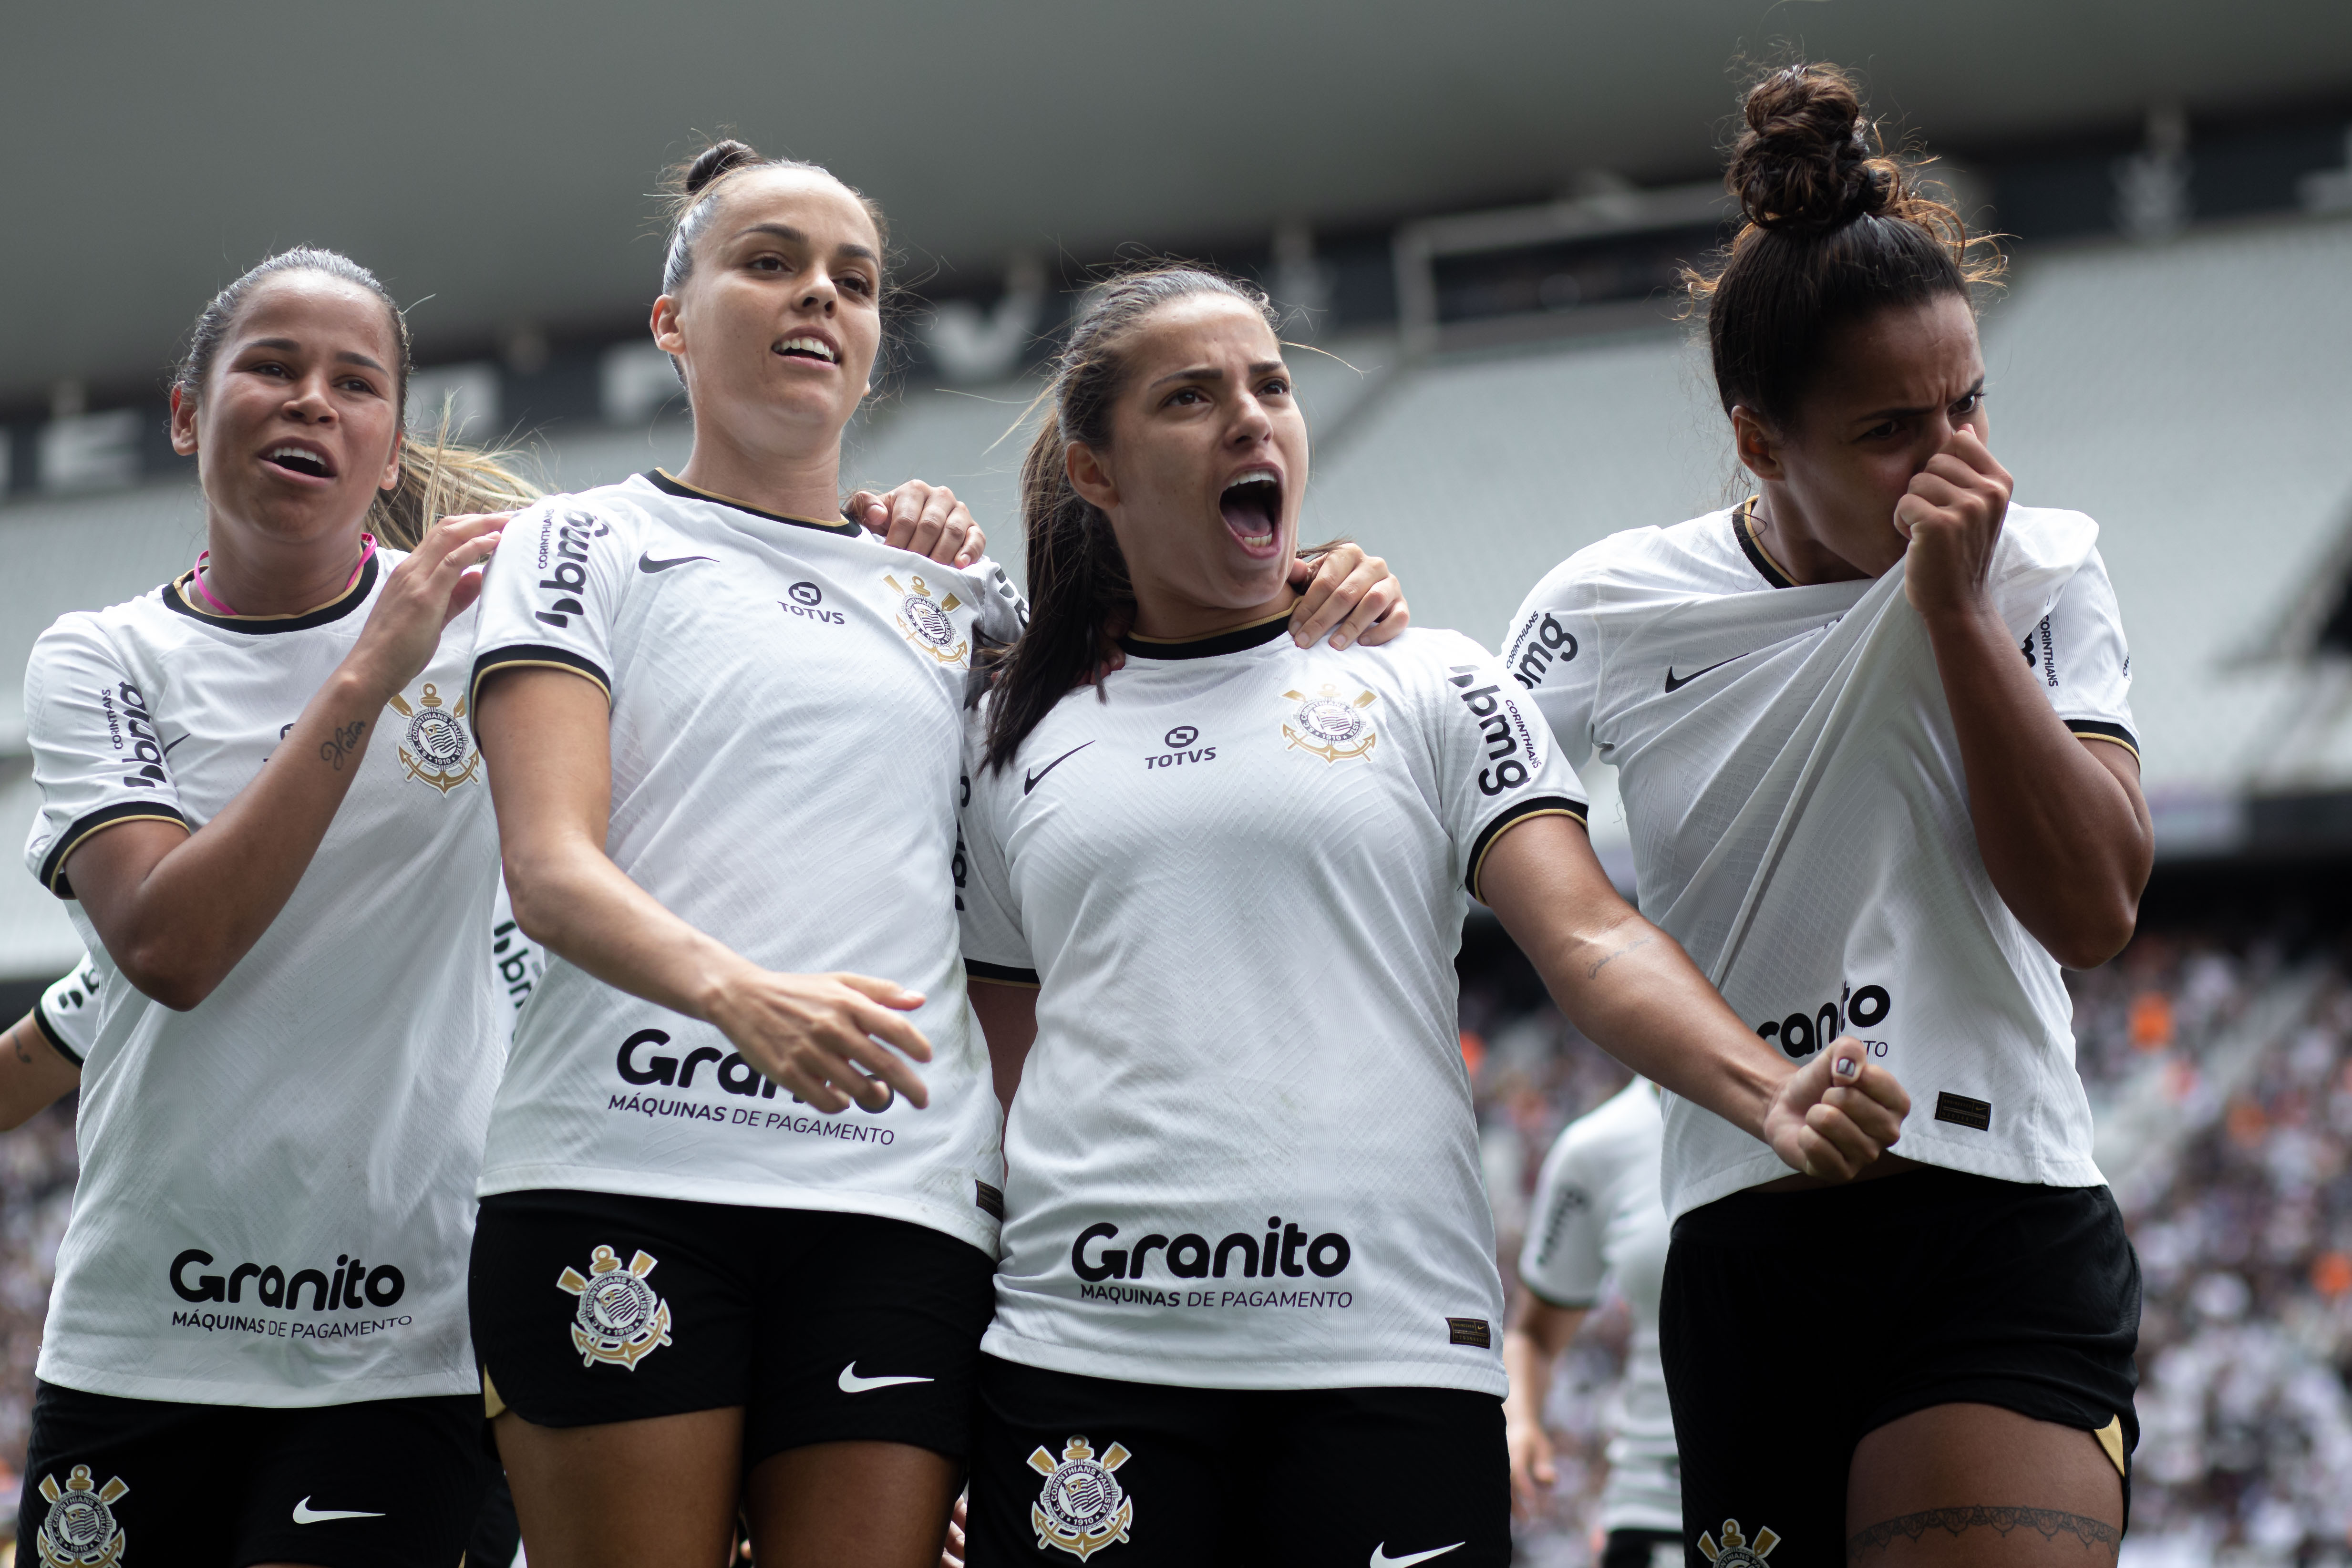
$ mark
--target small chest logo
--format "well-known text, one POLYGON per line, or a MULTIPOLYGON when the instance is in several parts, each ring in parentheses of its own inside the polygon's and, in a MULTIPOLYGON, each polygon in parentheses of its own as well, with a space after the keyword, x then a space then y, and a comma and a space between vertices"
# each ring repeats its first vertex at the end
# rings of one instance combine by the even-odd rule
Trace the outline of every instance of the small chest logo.
POLYGON ((89 1466, 76 1465, 63 1489, 48 1475, 40 1481, 38 1490, 52 1507, 37 1536, 36 1548, 43 1568, 107 1568, 121 1560, 127 1542, 127 1533, 116 1524, 110 1507, 131 1489, 117 1477, 97 1487, 89 1466))
POLYGON ((1113 1474, 1131 1455, 1123 1446, 1114 1442, 1098 1461, 1084 1435, 1069 1437, 1058 1464, 1042 1445, 1032 1452, 1027 1463, 1046 1479, 1031 1513, 1039 1548, 1052 1546, 1084 1560, 1108 1545, 1128 1541, 1134 1506, 1113 1474))
POLYGON ((556 1281, 561 1289, 580 1298, 570 1337, 588 1367, 600 1361, 620 1364, 634 1371, 637 1363, 656 1348, 672 1343, 670 1308, 645 1279, 658 1261, 642 1250, 636 1251, 625 1270, 610 1246, 598 1246, 593 1251, 588 1278, 567 1267, 556 1281))
POLYGON ((445 707, 435 683, 425 683, 418 704, 413 706, 398 693, 391 699, 394 710, 409 721, 398 755, 409 777, 438 789, 444 795, 475 778, 481 760, 464 719, 467 700, 461 694, 454 710, 445 707))
POLYGON ((1281 726, 1289 746, 1318 755, 1330 763, 1365 756, 1374 748, 1379 735, 1363 710, 1378 700, 1375 694, 1366 689, 1352 700, 1342 699, 1337 688, 1326 683, 1313 696, 1292 689, 1283 695, 1298 705, 1294 712, 1281 726))
POLYGON ((1744 1536, 1737 1521, 1727 1519, 1724 1521, 1720 1545, 1709 1532, 1702 1531, 1698 1542, 1701 1553, 1717 1568, 1759 1568, 1780 1541, 1769 1528, 1760 1529, 1751 1542, 1744 1536))
POLYGON ((899 598, 895 618, 903 635, 913 647, 937 659, 941 665, 962 666, 967 662, 968 642, 961 637, 950 614, 961 606, 960 598, 951 592, 942 599, 934 598, 921 575, 912 575, 904 586, 892 575, 886 573, 882 579, 899 598))

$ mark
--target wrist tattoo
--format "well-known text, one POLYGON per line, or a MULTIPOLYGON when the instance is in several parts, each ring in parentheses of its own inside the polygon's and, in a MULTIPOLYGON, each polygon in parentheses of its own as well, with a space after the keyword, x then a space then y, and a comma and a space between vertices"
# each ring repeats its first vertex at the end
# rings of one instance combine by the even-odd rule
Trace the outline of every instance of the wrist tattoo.
POLYGON ((33 1060, 28 1049, 28 1042, 26 1037, 27 1032, 21 1022, 9 1029, 8 1039, 17 1058, 23 1064, 30 1066, 33 1060))
POLYGON ((1847 1562, 1853 1565, 1873 1552, 1882 1552, 1898 1537, 1916 1542, 1931 1530, 1942 1530, 1956 1537, 1972 1529, 1986 1528, 2005 1538, 2019 1528, 2030 1528, 2050 1542, 2063 1534, 2072 1536, 2086 1552, 2113 1561, 2119 1549, 2119 1531, 2101 1521, 2059 1510, 2007 1505, 1976 1505, 1934 1509, 1885 1521, 1852 1536, 1847 1544, 1847 1562))
POLYGON ((329 761, 336 771, 341 771, 346 757, 356 750, 366 727, 366 721, 356 721, 333 730, 330 739, 320 746, 321 760, 329 761))

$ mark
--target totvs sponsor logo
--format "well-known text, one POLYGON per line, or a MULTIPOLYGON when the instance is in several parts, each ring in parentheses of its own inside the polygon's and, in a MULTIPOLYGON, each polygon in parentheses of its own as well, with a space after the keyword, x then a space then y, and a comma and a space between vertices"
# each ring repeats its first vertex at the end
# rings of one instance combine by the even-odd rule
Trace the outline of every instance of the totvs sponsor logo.
POLYGON ((1576 658, 1579 648, 1576 637, 1549 613, 1544 613, 1538 622, 1522 632, 1509 657, 1512 676, 1520 685, 1531 689, 1542 681, 1554 662, 1567 663, 1576 658))
MULTIPOLYGON (((1848 984, 1836 1002, 1825 1002, 1811 1012, 1795 1011, 1780 1020, 1758 1024, 1757 1032, 1764 1040, 1775 1042, 1786 1056, 1801 1060, 1844 1033, 1870 1028, 1883 1023, 1891 1013, 1891 995, 1885 987, 1874 984, 1856 988, 1848 984)), ((1875 1058, 1887 1055, 1888 1042, 1864 1038, 1863 1042, 1875 1058)))
POLYGON ((568 626, 570 615, 585 613, 577 595, 584 589, 589 542, 610 533, 609 524, 585 512, 551 513, 541 528, 538 567, 548 574, 536 586, 557 595, 547 608, 536 612, 536 618, 558 628, 568 626))
POLYGON ((778 601, 780 606, 788 614, 822 624, 845 625, 845 616, 841 611, 823 608, 823 591, 814 582, 802 581, 792 584, 787 591, 789 600, 778 601))
POLYGON ((1165 1272, 1178 1279, 1225 1278, 1236 1261, 1244 1278, 1307 1277, 1331 1279, 1347 1270, 1353 1252, 1347 1237, 1337 1231, 1314 1235, 1298 1226, 1270 1215, 1264 1235, 1236 1231, 1213 1244, 1200 1234, 1145 1234, 1129 1249, 1102 1245, 1119 1236, 1118 1226, 1104 1221, 1080 1231, 1070 1250, 1071 1266, 1080 1279, 1091 1284, 1109 1279, 1144 1280, 1154 1252, 1163 1252, 1165 1272))
POLYGON ((124 775, 123 783, 130 787, 156 788, 167 782, 163 751, 154 731, 144 696, 137 686, 124 680, 112 692, 101 690, 98 694, 113 748, 129 751, 125 760, 133 769, 124 775))
POLYGON ((195 1272, 215 1263, 214 1254, 194 1247, 178 1254, 168 1269, 171 1287, 182 1300, 194 1303, 214 1302, 240 1303, 246 1283, 254 1282, 256 1298, 261 1306, 289 1311, 302 1310, 304 1291, 310 1291, 310 1312, 391 1307, 401 1300, 405 1290, 404 1273, 395 1266, 383 1263, 370 1269, 361 1258, 340 1254, 332 1269, 301 1268, 289 1275, 279 1266, 242 1262, 226 1275, 195 1272))
POLYGON ((1215 760, 1217 752, 1213 744, 1199 746, 1200 731, 1192 725, 1178 725, 1169 730, 1162 738, 1168 751, 1156 754, 1147 754, 1144 759, 1148 770, 1175 767, 1190 763, 1200 763, 1215 760))

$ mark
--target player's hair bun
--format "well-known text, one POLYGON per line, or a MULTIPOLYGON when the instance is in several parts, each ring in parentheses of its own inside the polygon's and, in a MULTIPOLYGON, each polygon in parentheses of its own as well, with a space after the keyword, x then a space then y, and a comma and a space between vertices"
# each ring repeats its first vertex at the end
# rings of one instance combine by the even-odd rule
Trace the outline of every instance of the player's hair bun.
POLYGON ((716 179, 738 167, 761 162, 760 154, 747 143, 731 138, 719 141, 705 150, 688 163, 680 178, 683 194, 690 197, 698 194, 716 179))
POLYGON ((1900 202, 1906 184, 1900 166, 1881 153, 1853 81, 1834 64, 1799 64, 1771 73, 1748 91, 1744 105, 1745 128, 1731 151, 1727 183, 1748 222, 1761 228, 1822 233, 1863 217, 1892 211, 1900 202))

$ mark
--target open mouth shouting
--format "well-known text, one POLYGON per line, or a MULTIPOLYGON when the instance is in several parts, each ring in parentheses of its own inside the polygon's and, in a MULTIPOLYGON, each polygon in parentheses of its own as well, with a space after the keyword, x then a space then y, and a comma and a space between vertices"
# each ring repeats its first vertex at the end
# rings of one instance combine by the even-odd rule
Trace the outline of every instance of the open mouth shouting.
POLYGON ((287 473, 315 480, 331 480, 339 472, 331 458, 323 447, 306 442, 285 441, 275 445, 262 454, 262 461, 287 473))
POLYGON ((1282 509, 1282 480, 1279 472, 1268 465, 1244 469, 1227 482, 1220 496, 1220 510, 1228 530, 1247 553, 1257 558, 1275 554, 1282 509))
POLYGON ((828 339, 818 334, 803 332, 783 339, 772 351, 782 357, 814 361, 829 365, 838 365, 840 362, 840 349, 828 339))

